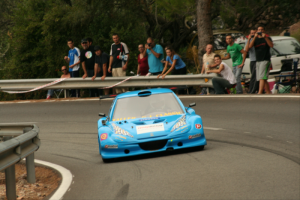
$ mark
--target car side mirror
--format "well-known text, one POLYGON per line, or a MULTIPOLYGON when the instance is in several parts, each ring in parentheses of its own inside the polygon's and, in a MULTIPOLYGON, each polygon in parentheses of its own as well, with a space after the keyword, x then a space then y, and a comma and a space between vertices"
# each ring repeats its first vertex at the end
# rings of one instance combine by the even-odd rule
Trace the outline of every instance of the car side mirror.
POLYGON ((194 103, 190 103, 189 106, 190 107, 196 106, 196 105, 195 101, 194 103))
POLYGON ((105 113, 99 113, 100 118, 101 117, 105 117, 106 116, 105 113))

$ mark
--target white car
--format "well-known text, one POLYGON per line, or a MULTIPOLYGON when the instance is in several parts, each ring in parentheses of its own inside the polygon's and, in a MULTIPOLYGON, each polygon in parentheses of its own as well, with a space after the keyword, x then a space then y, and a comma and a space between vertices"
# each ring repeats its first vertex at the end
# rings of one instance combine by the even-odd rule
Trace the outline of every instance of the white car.
MULTIPOLYGON (((298 41, 294 38, 293 37, 281 36, 271 36, 274 46, 270 49, 271 53, 271 56, 272 70, 270 70, 270 74, 269 78, 272 78, 280 73, 282 65, 281 60, 291 58, 300 58, 300 45, 298 41)), ((245 77, 249 78, 251 73, 250 70, 250 60, 248 54, 247 56, 244 67, 242 73, 245 77)), ((227 65, 232 67, 232 61, 233 60, 229 59, 227 60, 223 60, 227 65)), ((242 46, 244 47, 246 43, 242 43, 236 42, 238 43, 242 46)), ((300 68, 300 61, 298 65, 298 71, 300 68)))

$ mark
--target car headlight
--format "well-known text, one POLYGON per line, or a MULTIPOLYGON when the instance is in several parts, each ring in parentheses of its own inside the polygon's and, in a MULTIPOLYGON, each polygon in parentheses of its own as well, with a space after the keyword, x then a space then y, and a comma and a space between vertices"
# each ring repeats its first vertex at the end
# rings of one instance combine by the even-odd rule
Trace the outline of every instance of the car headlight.
POLYGON ((173 127, 171 131, 172 132, 178 128, 182 126, 186 125, 186 117, 184 114, 180 119, 173 127))
POLYGON ((122 129, 114 124, 112 124, 115 134, 116 134, 132 137, 132 138, 134 137, 130 134, 128 133, 130 132, 123 130, 125 129, 122 129))

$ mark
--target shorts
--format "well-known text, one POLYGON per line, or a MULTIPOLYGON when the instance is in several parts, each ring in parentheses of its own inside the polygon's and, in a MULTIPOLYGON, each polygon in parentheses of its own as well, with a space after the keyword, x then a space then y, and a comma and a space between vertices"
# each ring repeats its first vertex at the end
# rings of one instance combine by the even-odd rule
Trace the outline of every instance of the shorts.
POLYGON ((268 79, 271 63, 271 61, 257 61, 256 64, 256 79, 257 81, 262 80, 266 80, 268 79))

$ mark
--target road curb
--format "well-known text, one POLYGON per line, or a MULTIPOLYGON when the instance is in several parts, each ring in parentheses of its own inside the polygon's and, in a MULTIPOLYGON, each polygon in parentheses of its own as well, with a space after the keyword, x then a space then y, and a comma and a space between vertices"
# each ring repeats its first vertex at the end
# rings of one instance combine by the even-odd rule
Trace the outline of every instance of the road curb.
POLYGON ((40 160, 34 159, 35 163, 47 166, 48 167, 52 168, 56 170, 62 175, 62 179, 61 183, 58 188, 55 192, 49 199, 50 200, 58 200, 62 199, 62 198, 69 188, 72 182, 73 177, 70 171, 67 169, 59 165, 52 163, 40 160))

